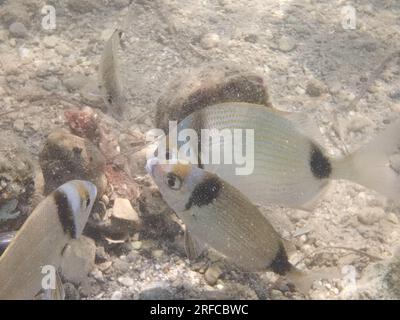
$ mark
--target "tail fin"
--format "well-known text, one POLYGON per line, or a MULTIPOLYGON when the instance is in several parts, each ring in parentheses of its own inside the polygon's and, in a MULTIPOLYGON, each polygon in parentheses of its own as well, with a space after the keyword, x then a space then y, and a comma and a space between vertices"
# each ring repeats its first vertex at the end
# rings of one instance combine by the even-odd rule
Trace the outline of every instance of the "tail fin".
POLYGON ((400 119, 393 123, 382 133, 376 137, 369 143, 354 153, 343 159, 334 162, 334 170, 333 174, 335 179, 347 179, 374 190, 394 200, 398 200, 400 196, 400 119))
POLYGON ((302 271, 293 266, 289 272, 286 275, 287 280, 294 284, 297 290, 302 293, 306 295, 310 290, 314 282, 315 281, 323 279, 335 279, 341 277, 341 273, 339 269, 334 267, 330 268, 324 268, 319 270, 307 272, 302 271))

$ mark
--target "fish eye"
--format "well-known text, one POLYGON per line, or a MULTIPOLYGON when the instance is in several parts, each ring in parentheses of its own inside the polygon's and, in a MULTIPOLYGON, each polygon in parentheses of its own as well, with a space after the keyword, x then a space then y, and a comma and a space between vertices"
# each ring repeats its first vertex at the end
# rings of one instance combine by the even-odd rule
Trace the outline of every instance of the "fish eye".
POLYGON ((182 185, 182 181, 180 177, 172 173, 168 173, 165 181, 169 188, 173 189, 174 190, 178 190, 180 189, 182 185))

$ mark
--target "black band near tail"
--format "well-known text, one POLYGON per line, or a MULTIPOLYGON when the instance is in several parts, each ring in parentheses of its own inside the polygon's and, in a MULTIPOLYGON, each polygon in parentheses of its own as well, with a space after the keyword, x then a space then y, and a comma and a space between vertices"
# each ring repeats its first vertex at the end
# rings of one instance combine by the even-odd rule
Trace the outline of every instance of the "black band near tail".
POLYGON ((332 166, 329 158, 325 156, 319 146, 312 144, 311 146, 310 163, 310 167, 313 174, 315 178, 320 179, 329 178, 332 172, 332 166))
POLYGON ((286 253, 285 249, 281 243, 280 246, 276 256, 270 266, 273 272, 274 272, 280 275, 285 275, 291 270, 292 266, 289 261, 286 253))
POLYGON ((58 210, 58 214, 60 222, 65 233, 68 233, 72 238, 76 238, 76 229, 74 221, 74 219, 67 196, 64 192, 57 190, 54 194, 55 203, 56 203, 58 210))

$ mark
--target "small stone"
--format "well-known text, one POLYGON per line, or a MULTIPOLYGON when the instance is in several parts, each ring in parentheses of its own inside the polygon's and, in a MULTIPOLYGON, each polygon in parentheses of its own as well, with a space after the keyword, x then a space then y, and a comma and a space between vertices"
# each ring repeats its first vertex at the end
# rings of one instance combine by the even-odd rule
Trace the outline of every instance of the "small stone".
POLYGON ((391 212, 391 214, 390 212, 387 216, 387 220, 394 224, 398 224, 399 223, 399 219, 396 214, 395 214, 391 212))
POLYGON ((58 54, 64 57, 68 57, 74 51, 69 46, 63 43, 60 43, 56 45, 55 50, 58 54))
POLYGON ((202 38, 200 42, 202 48, 207 50, 218 46, 220 42, 220 38, 218 34, 214 33, 206 33, 202 38))
POLYGON ((348 125, 348 130, 350 131, 359 132, 363 130, 363 129, 372 125, 373 125, 373 122, 369 119, 364 116, 360 115, 356 115, 351 119, 349 124, 348 125))
POLYGON ((24 126, 25 124, 23 120, 22 119, 18 119, 14 122, 13 127, 14 129, 18 131, 22 131, 21 132, 24 130, 24 126))
POLYGON ((102 271, 101 271, 97 268, 96 268, 92 270, 90 274, 93 278, 101 282, 104 282, 104 277, 102 271))
POLYGON ((134 241, 133 240, 132 245, 133 250, 140 250, 142 247, 142 242, 140 241, 134 241))
POLYGON ((283 52, 289 52, 293 50, 296 46, 295 40, 289 37, 284 36, 280 38, 278 44, 279 50, 283 52))
POLYGON ((137 212, 133 208, 129 200, 127 199, 120 198, 116 198, 114 202, 112 217, 113 217, 119 220, 123 220, 127 222, 131 222, 137 226, 141 226, 141 220, 137 212))
POLYGON ((213 286, 216 284, 219 278, 222 274, 222 271, 220 267, 216 265, 213 265, 209 267, 205 273, 204 277, 206 282, 210 285, 213 286))
POLYGON ((83 282, 86 278, 90 271, 93 269, 95 262, 96 247, 94 242, 92 239, 82 235, 79 239, 72 239, 64 250, 62 263, 61 265, 62 273, 65 279, 75 284, 79 284, 83 282))
POLYGON ((174 299, 174 297, 172 291, 169 287, 168 283, 162 282, 155 282, 148 285, 143 288, 139 295, 139 300, 170 300, 174 299))
POLYGON ((43 38, 43 43, 46 48, 53 48, 58 44, 59 40, 59 38, 55 36, 47 36, 43 38))
POLYGON ((384 210, 382 208, 376 207, 374 208, 367 208, 362 212, 358 214, 357 218, 359 222, 365 225, 372 225, 380 220, 385 214, 384 210))
POLYGON ((287 300, 287 296, 286 298, 283 293, 281 291, 273 289, 272 291, 271 289, 270 296, 271 300, 287 300))
POLYGON ((127 287, 133 286, 134 282, 134 280, 132 278, 128 277, 120 277, 119 276, 118 281, 121 285, 123 285, 127 287))
POLYGON ((111 297, 111 300, 121 300, 122 298, 122 292, 120 291, 117 291, 113 292, 113 293, 111 297))
POLYGON ((311 81, 307 84, 306 91, 306 92, 309 96, 314 97, 318 97, 322 95, 323 89, 321 85, 318 81, 311 81))
POLYGON ((27 37, 28 33, 28 31, 23 23, 17 22, 15 22, 11 24, 9 28, 10 35, 17 38, 23 38, 27 37))
POLYGON ((88 79, 85 75, 78 73, 75 74, 63 80, 63 84, 69 92, 77 91, 85 86, 88 80, 88 79))
POLYGON ((72 11, 77 12, 82 14, 90 12, 98 8, 99 6, 98 1, 94 0, 68 0, 67 3, 68 8, 72 11))
POLYGON ((116 259, 113 264, 113 267, 116 273, 123 274, 129 271, 130 264, 127 262, 120 259, 116 259))
POLYGON ((164 251, 160 249, 157 249, 152 251, 152 256, 157 259, 159 259, 163 256, 164 252, 164 251))

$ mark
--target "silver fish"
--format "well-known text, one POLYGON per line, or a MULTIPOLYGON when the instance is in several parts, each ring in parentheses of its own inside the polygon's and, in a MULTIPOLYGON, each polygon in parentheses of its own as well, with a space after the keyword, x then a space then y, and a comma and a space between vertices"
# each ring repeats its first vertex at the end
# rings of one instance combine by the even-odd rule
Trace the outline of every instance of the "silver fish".
MULTIPOLYGON (((266 108, 258 105, 245 103, 225 103, 209 106, 191 114, 178 124, 178 135, 183 129, 191 128, 196 130, 199 140, 192 143, 198 145, 199 167, 214 173, 241 191, 254 203, 265 205, 277 204, 289 207, 311 210, 324 193, 331 180, 344 179, 355 182, 378 192, 394 200, 398 200, 400 192, 400 175, 390 163, 390 157, 396 153, 400 153, 400 120, 396 121, 369 143, 350 155, 342 158, 336 158, 329 156, 322 146, 320 131, 305 114, 297 113, 288 113, 266 108), (231 130, 238 129, 254 129, 254 154, 251 159, 254 164, 254 169, 250 175, 237 175, 235 169, 239 166, 230 164, 201 163, 201 151, 206 145, 210 150, 217 145, 221 145, 221 155, 224 155, 224 147, 220 140, 201 141, 201 129, 231 130)), ((246 142, 244 138, 242 145, 236 146, 239 151, 246 149, 246 142)), ((181 147, 184 143, 178 143, 177 148, 181 147)))
POLYGON ((122 119, 126 106, 126 98, 120 75, 117 53, 123 33, 121 30, 116 29, 106 43, 101 58, 99 69, 99 79, 101 92, 109 113, 118 120, 122 119))
POLYGON ((68 243, 70 239, 79 237, 82 233, 96 198, 97 192, 96 186, 87 181, 73 180, 61 186, 41 202, 30 215, 0 258, 0 299, 34 299, 42 287, 43 274, 42 268, 48 265, 54 267, 56 271, 61 262, 63 250, 68 243))
POLYGON ((246 271, 254 272, 264 271, 268 268, 280 275, 285 276, 304 292, 308 290, 314 280, 322 276, 319 274, 308 275, 294 267, 289 261, 281 238, 266 218, 251 201, 235 188, 214 174, 205 171, 195 166, 180 163, 160 164, 157 158, 148 159, 146 168, 156 183, 164 199, 183 221, 192 240, 215 250, 221 254, 229 261, 246 271))

